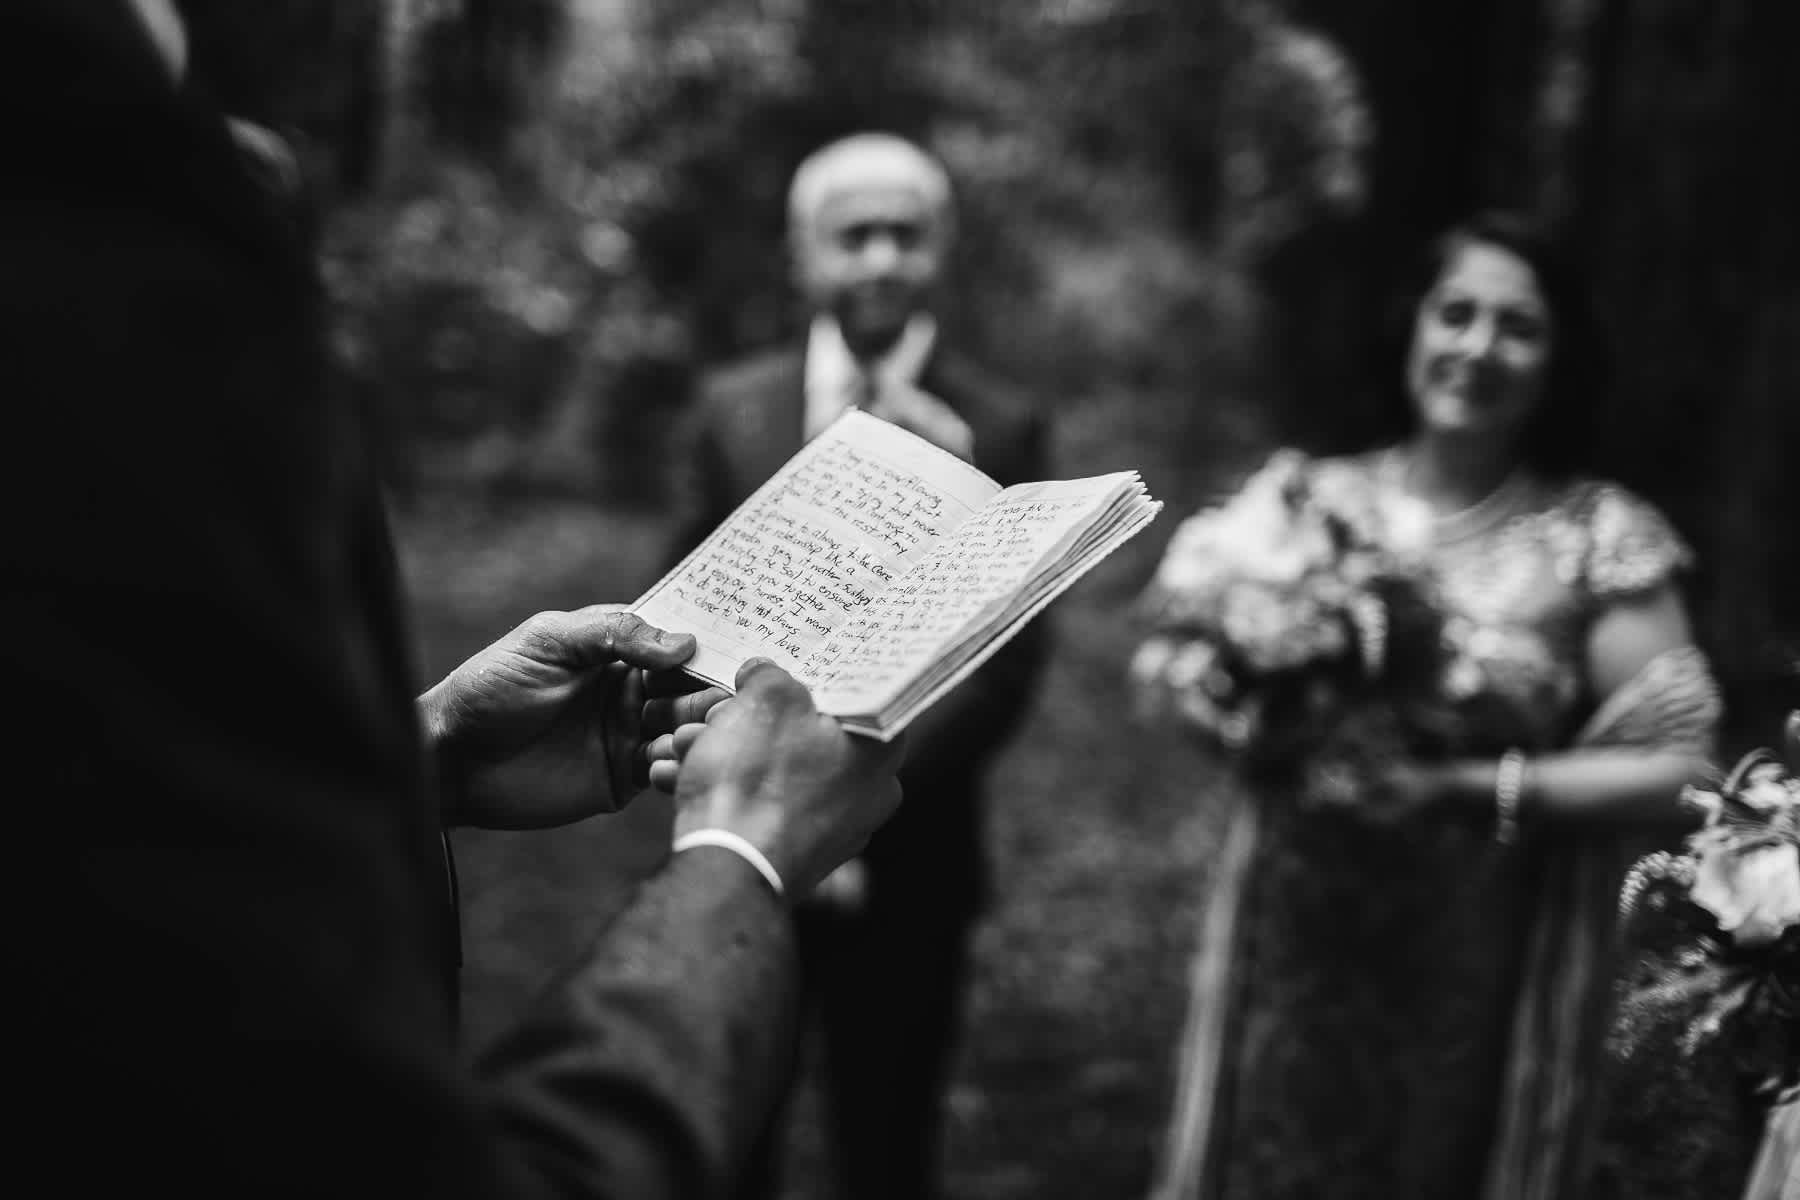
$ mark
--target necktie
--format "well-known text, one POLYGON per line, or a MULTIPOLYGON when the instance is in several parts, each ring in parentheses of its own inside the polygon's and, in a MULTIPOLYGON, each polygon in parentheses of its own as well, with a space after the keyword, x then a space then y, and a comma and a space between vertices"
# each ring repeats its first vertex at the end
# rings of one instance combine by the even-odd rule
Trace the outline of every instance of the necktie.
POLYGON ((880 396, 879 382, 874 372, 859 364, 853 372, 850 391, 850 407, 873 413, 877 406, 880 396))

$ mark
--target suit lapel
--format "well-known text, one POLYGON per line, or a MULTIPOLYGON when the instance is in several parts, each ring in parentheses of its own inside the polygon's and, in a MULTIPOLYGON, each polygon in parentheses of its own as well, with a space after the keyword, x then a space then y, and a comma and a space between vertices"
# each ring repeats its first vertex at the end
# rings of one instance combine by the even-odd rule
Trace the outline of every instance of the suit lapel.
POLYGON ((976 467, 1003 484, 1014 484, 1036 478, 1041 466, 1032 447, 1036 445, 1030 423, 998 382, 990 379, 968 361, 939 346, 921 373, 920 387, 940 399, 968 424, 974 439, 976 467))
POLYGON ((806 411, 804 350, 784 356, 770 382, 767 427, 772 449, 781 454, 783 463, 804 444, 806 411))
POLYGON ((976 466, 986 472, 993 448, 993 430, 988 408, 978 390, 969 387, 960 362, 940 344, 933 352, 919 375, 919 387, 945 404, 967 423, 975 440, 976 466))
POLYGON ((785 351, 768 360, 765 368, 743 382, 737 395, 732 398, 729 438, 724 449, 738 478, 734 490, 740 499, 746 497, 776 472, 804 445, 804 374, 802 353, 785 351))
POLYGON ((967 420, 967 415, 963 410, 962 399, 946 364, 947 355, 940 344, 934 348, 921 369, 917 382, 919 388, 942 401, 967 420))

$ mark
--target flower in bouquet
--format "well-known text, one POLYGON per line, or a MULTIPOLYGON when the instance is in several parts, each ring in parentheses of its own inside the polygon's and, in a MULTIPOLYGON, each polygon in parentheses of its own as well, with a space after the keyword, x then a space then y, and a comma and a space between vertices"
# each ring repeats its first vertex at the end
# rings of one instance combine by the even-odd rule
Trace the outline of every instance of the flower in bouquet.
POLYGON ((1539 732, 1532 725, 1540 713, 1567 711, 1575 700, 1580 678, 1557 662, 1552 647, 1528 629, 1482 623, 1458 614, 1443 624, 1443 656, 1439 692, 1441 704, 1430 720, 1438 756, 1492 755, 1505 746, 1534 744, 1539 732))
POLYGON ((1620 1023, 1629 1047, 1632 1023, 1647 1027, 1657 1011, 1679 1011, 1687 1024, 1679 1045, 1689 1054, 1725 1038, 1764 1094, 1800 1084, 1800 782, 1771 753, 1757 750, 1743 759, 1718 789, 1685 788, 1684 801, 1704 814, 1704 826, 1688 838, 1685 853, 1651 855, 1632 868, 1621 897, 1621 910, 1628 919, 1647 906, 1666 909, 1680 940, 1625 1000, 1620 1023))
POLYGON ((1264 761, 1296 759, 1298 753, 1316 753, 1353 726, 1361 739, 1380 724, 1363 718, 1423 646, 1432 657, 1439 640, 1434 608, 1425 599, 1429 518, 1422 506, 1382 490, 1352 464, 1316 460, 1287 450, 1276 454, 1226 503, 1199 513, 1178 528, 1148 595, 1152 634, 1133 661, 1133 675, 1143 690, 1215 743, 1264 761))
POLYGON ((1800 926, 1800 780, 1786 775, 1779 761, 1759 758, 1747 761, 1734 776, 1733 785, 1714 792, 1688 788, 1684 800, 1706 813, 1706 825, 1688 840, 1696 871, 1689 898, 1712 914, 1720 931, 1729 935, 1735 945, 1749 949, 1771 946, 1800 926))

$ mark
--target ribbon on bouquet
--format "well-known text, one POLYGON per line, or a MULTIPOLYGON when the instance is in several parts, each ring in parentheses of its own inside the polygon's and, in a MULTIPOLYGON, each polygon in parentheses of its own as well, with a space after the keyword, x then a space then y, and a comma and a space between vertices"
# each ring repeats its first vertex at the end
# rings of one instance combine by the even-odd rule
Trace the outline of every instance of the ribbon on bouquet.
POLYGON ((1800 1088, 1771 1109, 1767 1119, 1763 1139, 1743 1196, 1743 1200, 1800 1200, 1800 1088))
POLYGON ((1239 788, 1232 797, 1224 843, 1204 902, 1202 926, 1190 973, 1188 1010, 1176 1062, 1183 1064, 1168 1133, 1148 1200, 1192 1200, 1205 1171, 1206 1148, 1215 1124, 1215 1105, 1219 1094, 1230 989, 1240 913, 1259 836, 1259 809, 1239 788))

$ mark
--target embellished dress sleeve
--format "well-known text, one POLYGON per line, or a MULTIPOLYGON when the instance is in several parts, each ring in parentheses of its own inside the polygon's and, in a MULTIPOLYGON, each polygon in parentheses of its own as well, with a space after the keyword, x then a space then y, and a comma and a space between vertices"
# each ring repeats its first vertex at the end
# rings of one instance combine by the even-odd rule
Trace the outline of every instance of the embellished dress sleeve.
MULTIPOLYGON (((1655 657, 1633 678, 1603 699, 1576 739, 1578 745, 1630 745, 1686 748, 1703 755, 1711 753, 1722 711, 1719 692, 1705 654, 1690 644, 1671 648, 1655 657)), ((1614 484, 1595 484, 1586 509, 1587 545, 1583 576, 1586 591, 1596 612, 1615 602, 1643 596, 1666 585, 1693 563, 1693 552, 1665 517, 1649 502, 1614 484)))
POLYGON ((1694 556, 1682 537, 1656 507, 1616 484, 1595 484, 1588 499, 1586 518, 1588 536, 1584 580, 1588 591, 1601 605, 1612 599, 1644 594, 1668 583, 1677 573, 1692 566, 1694 556))

